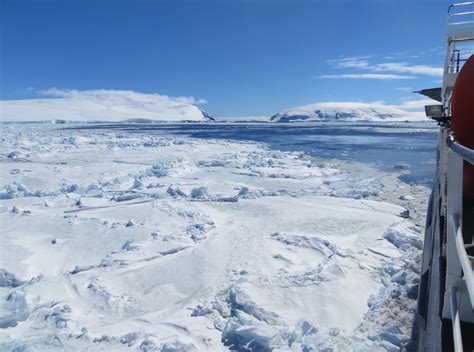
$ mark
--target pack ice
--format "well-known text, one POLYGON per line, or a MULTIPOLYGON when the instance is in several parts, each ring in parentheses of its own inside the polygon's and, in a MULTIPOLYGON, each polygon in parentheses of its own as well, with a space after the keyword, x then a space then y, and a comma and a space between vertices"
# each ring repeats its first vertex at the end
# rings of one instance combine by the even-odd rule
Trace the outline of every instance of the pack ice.
POLYGON ((250 351, 351 350, 397 350, 409 341, 417 290, 421 243, 414 224, 403 207, 380 201, 387 192, 388 176, 371 172, 359 172, 299 153, 274 151, 258 143, 192 139, 157 133, 153 134, 95 129, 59 128, 53 125, 5 124, 1 126, 0 241, 0 350, 35 351, 75 350, 198 351, 246 350, 250 351))

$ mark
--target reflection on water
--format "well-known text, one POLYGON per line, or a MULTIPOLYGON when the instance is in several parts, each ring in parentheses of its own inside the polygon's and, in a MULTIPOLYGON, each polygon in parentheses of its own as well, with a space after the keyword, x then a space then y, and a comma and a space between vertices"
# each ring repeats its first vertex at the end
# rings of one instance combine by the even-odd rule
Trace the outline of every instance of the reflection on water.
POLYGON ((268 144, 271 148, 287 151, 302 151, 316 157, 362 162, 371 164, 382 170, 387 171, 399 172, 402 180, 412 183, 431 185, 434 177, 438 129, 432 122, 422 123, 338 123, 331 124, 291 124, 257 123, 253 124, 233 123, 173 124, 96 124, 77 126, 72 128, 103 129, 111 129, 125 131, 132 133, 168 133, 206 139, 224 139, 244 141, 254 141, 268 144))

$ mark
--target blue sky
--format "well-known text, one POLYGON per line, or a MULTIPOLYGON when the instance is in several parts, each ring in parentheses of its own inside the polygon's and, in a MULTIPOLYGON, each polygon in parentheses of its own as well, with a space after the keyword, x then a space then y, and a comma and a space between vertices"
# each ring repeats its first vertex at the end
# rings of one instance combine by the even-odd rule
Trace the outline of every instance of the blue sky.
POLYGON ((378 0, 342 1, 297 0, 209 1, 139 1, 0 0, 1 60, 0 100, 34 98, 42 91, 50 88, 86 90, 104 89, 166 94, 170 96, 190 96, 208 101, 202 108, 217 116, 268 115, 289 107, 316 102, 333 101, 384 101, 391 104, 397 104, 407 99, 415 99, 412 90, 440 85, 439 69, 443 64, 445 19, 449 1, 429 0, 412 1, 378 0))

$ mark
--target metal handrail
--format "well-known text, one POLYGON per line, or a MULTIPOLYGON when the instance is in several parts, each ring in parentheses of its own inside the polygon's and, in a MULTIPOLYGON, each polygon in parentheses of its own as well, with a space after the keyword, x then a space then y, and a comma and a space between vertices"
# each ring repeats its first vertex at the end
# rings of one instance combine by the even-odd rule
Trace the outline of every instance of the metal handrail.
POLYGON ((461 16, 470 15, 474 14, 474 11, 466 11, 468 12, 463 12, 450 14, 451 17, 461 16))
POLYGON ((454 152, 460 156, 466 161, 472 165, 474 165, 474 150, 467 147, 463 145, 456 141, 454 136, 451 132, 447 140, 447 146, 454 152))
MULTIPOLYGON (((463 279, 467 289, 467 295, 470 302, 470 308, 474 311, 474 272, 468 255, 466 249, 466 245, 464 241, 461 222, 462 206, 459 190, 462 192, 462 186, 458 189, 452 188, 454 198, 448 204, 448 223, 452 228, 448 231, 447 254, 451 255, 447 257, 448 265, 448 271, 452 271, 453 278, 447 278, 446 284, 450 286, 448 295, 450 303, 452 334, 455 352, 463 352, 463 340, 461 328, 461 312, 458 298, 462 301, 462 297, 458 297, 458 292, 463 286, 463 279)), ((462 162, 466 161, 474 165, 474 151, 456 141, 455 136, 452 130, 447 130, 446 146, 453 154, 447 153, 448 163, 452 166, 459 165, 462 171, 462 162), (457 161, 453 164, 449 163, 449 158, 453 158, 452 162, 457 161)), ((462 172, 458 174, 459 169, 447 169, 447 177, 461 178, 461 185, 463 176, 462 172)), ((448 188, 453 186, 450 186, 454 180, 448 180, 448 188)))
MULTIPOLYGON (((452 17, 457 15, 458 14, 462 14, 462 12, 460 12, 452 13, 451 10, 461 7, 468 7, 474 5, 474 1, 470 1, 472 2, 457 3, 449 5, 448 10, 448 17, 452 17)), ((471 11, 466 11, 469 12, 471 11)))
POLYGON ((459 26, 463 25, 474 24, 474 18, 472 21, 467 21, 455 22, 451 22, 447 25, 454 26, 459 26))
POLYGON ((451 216, 453 231, 455 235, 455 239, 456 249, 461 266, 464 274, 464 278, 466 282, 467 289, 471 303, 471 307, 474 311, 474 272, 471 266, 471 264, 465 248, 465 244, 463 238, 462 229, 460 223, 459 215, 455 214, 451 216))
POLYGON ((448 9, 448 13, 449 12, 451 8, 459 7, 469 5, 474 5, 474 1, 470 1, 470 2, 459 3, 451 4, 448 9))
POLYGON ((465 2, 463 3, 453 4, 448 7, 447 26, 461 26, 469 24, 474 24, 474 2, 465 2), (463 6, 463 11, 465 8, 465 11, 459 12, 452 12, 453 9, 457 9, 463 6), (455 18, 462 18, 466 21, 454 22, 450 22, 455 18))
POLYGON ((456 352, 462 352, 463 350, 462 337, 460 323, 460 318, 459 309, 457 301, 457 288, 452 285, 450 295, 451 315, 453 335, 454 346, 456 352))

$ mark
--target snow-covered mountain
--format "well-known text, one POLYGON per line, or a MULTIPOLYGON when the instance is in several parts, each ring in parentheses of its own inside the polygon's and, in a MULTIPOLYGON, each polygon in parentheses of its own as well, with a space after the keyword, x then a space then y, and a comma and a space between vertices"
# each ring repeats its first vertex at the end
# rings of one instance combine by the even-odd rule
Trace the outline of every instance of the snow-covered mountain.
POLYGON ((59 121, 102 122, 102 121, 113 122, 129 121, 140 122, 150 121, 179 122, 186 121, 199 122, 214 121, 213 117, 195 105, 203 102, 190 97, 173 97, 157 94, 146 94, 132 91, 118 90, 88 90, 84 91, 51 89, 44 92, 45 98, 38 99, 6 100, 0 101, 0 121, 59 121))
POLYGON ((404 120, 414 121, 427 120, 423 113, 419 111, 406 110, 399 106, 380 103, 339 102, 328 102, 326 103, 318 103, 287 109, 276 114, 271 117, 269 121, 276 122, 291 122, 312 121, 317 122, 322 121, 326 122, 333 121, 406 121, 404 120))

